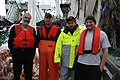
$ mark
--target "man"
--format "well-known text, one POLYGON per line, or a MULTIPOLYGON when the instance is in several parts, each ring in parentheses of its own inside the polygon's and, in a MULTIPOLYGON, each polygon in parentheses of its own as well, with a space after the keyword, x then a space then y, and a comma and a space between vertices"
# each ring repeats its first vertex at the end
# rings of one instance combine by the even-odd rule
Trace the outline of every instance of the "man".
POLYGON ((55 63, 60 63, 60 80, 68 80, 70 76, 71 80, 74 80, 74 72, 73 67, 74 59, 76 55, 76 50, 78 45, 80 33, 83 29, 82 29, 79 27, 78 26, 74 17, 73 16, 69 16, 71 17, 68 17, 67 21, 65 22, 67 22, 67 26, 66 27, 63 31, 64 32, 61 32, 56 44, 56 46, 54 60, 55 63))
POLYGON ((79 55, 76 66, 75 67, 75 78, 73 79, 78 80, 101 80, 101 73, 103 70, 105 63, 107 59, 108 51, 108 47, 110 47, 110 43, 109 42, 107 36, 104 32, 99 29, 101 28, 96 27, 96 21, 94 17, 92 16, 88 16, 85 21, 85 24, 87 29, 86 29, 81 33, 79 46, 78 47, 78 55, 79 55), (100 57, 101 55, 101 59, 100 57))
POLYGON ((25 80, 32 80, 32 75, 33 63, 33 59, 35 54, 36 46, 35 47, 36 36, 35 29, 29 25, 27 24, 29 24, 31 19, 31 15, 29 13, 25 13, 22 18, 22 23, 20 24, 16 24, 11 28, 9 36, 8 45, 9 48, 12 54, 13 64, 13 70, 14 76, 14 80, 20 80, 20 76, 22 71, 22 65, 24 69, 25 80))
POLYGON ((54 56, 56 41, 61 31, 59 27, 53 24, 52 21, 53 19, 51 14, 50 13, 46 13, 44 19, 44 25, 39 26, 37 29, 37 35, 38 41, 39 43, 38 42, 39 57, 40 55, 39 59, 40 59, 39 63, 40 67, 39 65, 40 69, 39 74, 39 79, 42 80, 58 80, 59 78, 59 65, 54 63, 54 56))

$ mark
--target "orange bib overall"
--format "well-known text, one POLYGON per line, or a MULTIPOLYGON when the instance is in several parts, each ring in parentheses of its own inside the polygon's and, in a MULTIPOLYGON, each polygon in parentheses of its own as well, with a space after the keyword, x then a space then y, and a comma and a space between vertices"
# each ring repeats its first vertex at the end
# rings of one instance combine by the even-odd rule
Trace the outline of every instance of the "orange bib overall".
POLYGON ((42 31, 40 33, 41 39, 38 46, 39 54, 39 66, 40 64, 39 68, 40 66, 39 76, 39 80, 58 80, 59 78, 59 65, 54 63, 54 59, 55 45, 56 45, 54 39, 57 33, 57 29, 56 26, 52 26, 48 34, 49 35, 46 35, 46 31, 45 27, 42 27, 40 31, 42 31))

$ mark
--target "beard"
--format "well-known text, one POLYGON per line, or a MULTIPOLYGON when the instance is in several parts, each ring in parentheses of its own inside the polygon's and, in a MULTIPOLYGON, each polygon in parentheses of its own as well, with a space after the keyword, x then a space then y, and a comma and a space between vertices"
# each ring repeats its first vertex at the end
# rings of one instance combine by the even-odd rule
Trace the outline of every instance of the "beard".
POLYGON ((87 30, 92 30, 94 28, 92 26, 88 26, 87 28, 86 26, 87 30))
POLYGON ((46 22, 47 25, 51 25, 53 23, 51 22, 46 22))
POLYGON ((28 20, 24 20, 23 23, 25 24, 29 24, 31 22, 28 20))

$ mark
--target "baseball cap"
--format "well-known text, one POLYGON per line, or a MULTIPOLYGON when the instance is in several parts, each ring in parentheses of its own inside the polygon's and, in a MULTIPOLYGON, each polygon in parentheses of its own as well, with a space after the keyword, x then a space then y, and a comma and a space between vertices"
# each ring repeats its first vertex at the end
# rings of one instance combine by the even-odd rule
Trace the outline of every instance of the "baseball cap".
POLYGON ((45 18, 49 18, 48 17, 52 18, 52 15, 49 13, 45 13, 45 18))
POLYGON ((66 22, 68 23, 68 21, 75 21, 76 23, 76 19, 72 16, 70 16, 68 17, 66 22))

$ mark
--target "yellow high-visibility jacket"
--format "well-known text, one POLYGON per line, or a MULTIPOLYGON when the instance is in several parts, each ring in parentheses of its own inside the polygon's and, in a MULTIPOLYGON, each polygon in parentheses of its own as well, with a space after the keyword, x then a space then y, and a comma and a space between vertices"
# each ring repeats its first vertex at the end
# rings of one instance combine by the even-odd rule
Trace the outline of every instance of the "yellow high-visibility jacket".
POLYGON ((72 35, 69 31, 66 33, 63 31, 61 32, 57 40, 55 51, 54 58, 54 62, 57 63, 61 62, 61 65, 71 68, 73 67, 73 65, 76 53, 78 44, 79 42, 80 33, 84 30, 83 29, 79 27, 77 27, 75 31, 74 31, 72 35))

